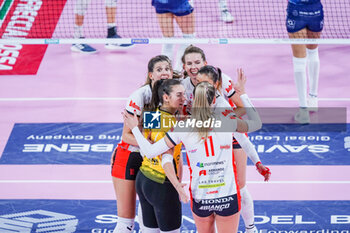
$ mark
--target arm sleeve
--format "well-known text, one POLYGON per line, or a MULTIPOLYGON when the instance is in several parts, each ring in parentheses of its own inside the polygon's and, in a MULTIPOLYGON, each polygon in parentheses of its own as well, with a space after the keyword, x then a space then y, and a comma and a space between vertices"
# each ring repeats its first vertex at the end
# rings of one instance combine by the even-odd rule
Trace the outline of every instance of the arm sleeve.
POLYGON ((172 163, 173 161, 173 155, 168 154, 164 154, 162 155, 161 164, 163 168, 165 164, 168 163, 172 163))
POLYGON ((240 96, 240 97, 243 103, 245 108, 246 108, 246 112, 249 119, 248 120, 244 120, 248 125, 248 132, 252 132, 258 130, 262 127, 262 122, 258 113, 251 102, 247 94, 244 94, 240 96))
POLYGON ((245 134, 240 133, 236 132, 233 133, 235 134, 233 134, 237 141, 246 153, 252 162, 255 164, 260 161, 259 155, 258 154, 254 146, 250 141, 245 135, 245 134))
POLYGON ((149 143, 146 138, 145 139, 138 127, 134 127, 132 130, 133 133, 138 144, 140 148, 141 153, 148 158, 153 158, 167 151, 169 148, 165 141, 165 138, 163 138, 155 143, 153 144, 149 143))

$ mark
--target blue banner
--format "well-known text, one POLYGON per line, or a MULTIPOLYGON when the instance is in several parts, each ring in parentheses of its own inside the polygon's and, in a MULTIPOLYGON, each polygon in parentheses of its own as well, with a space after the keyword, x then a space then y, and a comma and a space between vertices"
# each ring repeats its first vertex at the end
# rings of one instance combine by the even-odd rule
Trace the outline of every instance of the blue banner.
MULTIPOLYGON (((114 148, 120 141, 123 127, 122 123, 44 123, 42 124, 15 124, 1 158, 0 159, 0 164, 109 164, 111 154, 114 148)), ((314 132, 296 132, 288 130, 288 126, 283 130, 279 132, 266 130, 272 127, 267 125, 259 132, 249 133, 249 138, 254 145, 263 163, 267 165, 350 165, 350 131, 348 126, 347 131, 339 132, 326 131, 314 132)), ((329 127, 329 125, 321 125, 318 127, 329 127)))
MULTIPOLYGON (((14 231, 31 232, 41 232, 45 227, 45 232, 54 232, 58 231, 67 233, 72 232, 111 233, 116 225, 117 217, 116 201, 103 200, 0 200, 0 232, 10 232, 14 231)), ((255 201, 255 216, 256 225, 260 233, 349 233, 350 219, 350 201, 255 201)), ((196 229, 190 209, 190 205, 183 205, 183 221, 181 231, 183 233, 194 233, 196 229)), ((241 218, 239 229, 239 233, 243 233, 245 228, 241 218)), ((139 226, 136 220, 134 232, 139 232, 139 226)))
POLYGON ((110 158, 114 149, 121 139, 123 123, 37 123, 35 124, 15 124, 12 131, 0 161, 1 164, 110 164, 110 158))
MULTIPOLYGON (((319 124, 320 132, 304 131, 293 131, 295 127, 294 125, 284 125, 285 129, 278 132, 271 129, 278 127, 273 125, 265 125, 261 131, 248 134, 250 140, 254 145, 263 163, 267 165, 350 165, 350 129, 348 124, 347 126, 347 130, 335 132, 324 130, 333 126, 319 124)), ((299 126, 300 128, 304 126, 299 126)))

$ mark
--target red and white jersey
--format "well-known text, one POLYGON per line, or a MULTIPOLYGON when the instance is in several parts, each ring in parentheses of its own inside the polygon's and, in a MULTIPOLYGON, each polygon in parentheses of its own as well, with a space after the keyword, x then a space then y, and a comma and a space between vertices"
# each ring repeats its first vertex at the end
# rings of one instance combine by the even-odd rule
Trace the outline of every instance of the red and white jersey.
MULTIPOLYGON (((219 91, 222 96, 227 100, 235 93, 235 91, 233 87, 233 83, 230 77, 227 75, 223 73, 222 74, 222 86, 220 90, 219 91)), ((194 87, 195 87, 190 78, 191 77, 187 77, 182 80, 182 84, 184 85, 186 93, 186 100, 184 105, 191 106, 193 101, 194 95, 193 96, 194 87)))
POLYGON ((126 103, 126 107, 125 108, 129 113, 134 114, 134 111, 136 111, 136 113, 139 117, 140 116, 144 105, 149 104, 151 101, 152 95, 152 91, 150 83, 149 85, 145 85, 133 92, 129 97, 126 103))
POLYGON ((185 89, 185 95, 186 99, 184 105, 187 106, 191 106, 194 97, 193 93, 194 87, 195 87, 190 78, 191 77, 187 77, 183 79, 182 78, 181 82, 185 89))
POLYGON ((234 88, 233 87, 233 83, 231 78, 227 75, 223 73, 222 74, 222 86, 220 92, 223 97, 228 100, 235 92, 234 88))
POLYGON ((228 132, 210 132, 208 138, 199 140, 196 132, 178 132, 175 128, 174 132, 168 131, 167 136, 175 145, 182 142, 185 146, 189 163, 190 173, 190 190, 192 197, 196 200, 216 198, 232 195, 237 193, 237 188, 235 166, 232 157, 232 133, 228 132))
MULTIPOLYGON (((126 103, 125 109, 130 113, 132 114, 136 111, 137 116, 140 116, 145 105, 150 103, 151 101, 152 95, 152 91, 150 83, 149 85, 145 85, 133 92, 129 97, 126 103)), ((139 151, 139 147, 131 145, 129 145, 128 150, 131 151, 139 151)))
POLYGON ((212 107, 213 107, 214 112, 216 116, 219 115, 221 116, 219 117, 225 116, 223 117, 233 116, 235 117, 236 115, 232 107, 226 99, 221 95, 217 95, 216 98, 215 102, 214 102, 212 107))

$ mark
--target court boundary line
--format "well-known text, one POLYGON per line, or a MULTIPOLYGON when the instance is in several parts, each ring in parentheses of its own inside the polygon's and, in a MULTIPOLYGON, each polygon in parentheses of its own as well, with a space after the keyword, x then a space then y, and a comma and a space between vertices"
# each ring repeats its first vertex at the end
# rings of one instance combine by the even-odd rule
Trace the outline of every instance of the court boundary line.
MULTIPOLYGON (((0 98, 0 102, 32 101, 125 101, 129 98, 121 97, 47 97, 49 98, 33 97, 34 98, 28 97, 30 98, 0 98)), ((253 101, 298 101, 298 98, 291 98, 265 97, 267 98, 261 97, 263 98, 249 98, 253 101)), ((350 101, 350 97, 345 97, 343 98, 318 98, 319 101, 350 101)))
MULTIPOLYGON (((99 184, 108 183, 112 183, 112 181, 110 180, 0 180, 0 183, 75 183, 73 184, 80 183, 90 183, 88 184, 94 183, 99 184)), ((261 181, 247 181, 248 184, 350 184, 350 181, 267 181, 269 182, 261 181)), ((189 181, 185 181, 181 182, 184 183, 189 184, 189 181)))

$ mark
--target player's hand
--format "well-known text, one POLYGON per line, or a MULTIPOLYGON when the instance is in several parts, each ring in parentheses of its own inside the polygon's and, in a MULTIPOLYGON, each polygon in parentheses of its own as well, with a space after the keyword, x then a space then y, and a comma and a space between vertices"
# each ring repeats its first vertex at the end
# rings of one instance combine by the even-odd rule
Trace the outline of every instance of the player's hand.
POLYGON ((269 168, 265 166, 260 162, 257 162, 256 165, 256 167, 259 173, 264 177, 264 181, 268 181, 270 179, 271 173, 269 168))
POLYGON ((183 183, 178 183, 178 185, 176 185, 175 189, 176 189, 179 195, 180 199, 180 201, 184 203, 188 203, 189 202, 189 198, 184 188, 187 185, 183 183))
POLYGON ((240 95, 245 94, 245 86, 247 79, 242 68, 238 68, 240 69, 237 69, 237 81, 234 85, 234 88, 236 92, 240 95))
POLYGON ((126 124, 126 126, 132 130, 134 127, 138 126, 139 121, 135 110, 133 115, 132 115, 125 110, 122 113, 124 121, 124 124, 126 124))

